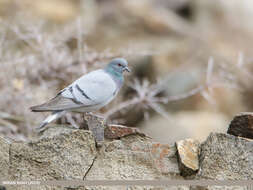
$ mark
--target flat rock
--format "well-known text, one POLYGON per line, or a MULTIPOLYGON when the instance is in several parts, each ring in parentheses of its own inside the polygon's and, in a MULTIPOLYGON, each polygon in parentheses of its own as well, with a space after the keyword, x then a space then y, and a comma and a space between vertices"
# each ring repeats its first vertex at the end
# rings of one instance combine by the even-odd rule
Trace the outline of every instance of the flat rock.
POLYGON ((182 176, 189 176, 194 174, 198 171, 199 167, 199 149, 200 145, 199 141, 192 139, 184 139, 186 140, 181 140, 176 142, 177 151, 178 153, 179 167, 182 176))
POLYGON ((27 143, 18 143, 16 142, 11 144, 10 153, 10 164, 11 162, 10 170, 11 178, 14 180, 53 180, 82 179, 83 177, 90 167, 96 154, 95 142, 91 132, 83 130, 60 128, 62 127, 49 127, 44 135, 38 140, 27 143), (45 134, 51 134, 48 136, 45 134))
POLYGON ((205 142, 201 145, 200 162, 200 168, 197 174, 197 178, 203 179, 224 180, 253 180, 253 141, 241 138, 236 137, 231 135, 218 133, 211 133, 205 142))
POLYGON ((171 179, 175 178, 182 179, 182 177, 178 168, 175 146, 153 142, 150 138, 144 136, 136 135, 130 135, 119 140, 115 140, 107 143, 100 150, 92 168, 86 177, 86 179, 92 180, 93 179, 126 179, 130 180, 137 179, 171 179))
POLYGON ((253 139, 253 113, 242 113, 238 115, 234 117, 234 118, 231 122, 228 129, 227 133, 236 136, 243 137, 253 139))

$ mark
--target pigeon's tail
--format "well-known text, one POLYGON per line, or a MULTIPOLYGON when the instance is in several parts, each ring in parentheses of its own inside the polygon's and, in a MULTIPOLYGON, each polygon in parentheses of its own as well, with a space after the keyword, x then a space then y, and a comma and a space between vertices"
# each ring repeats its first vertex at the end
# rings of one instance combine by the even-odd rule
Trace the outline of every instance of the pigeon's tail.
POLYGON ((45 106, 47 104, 43 104, 39 105, 30 107, 30 110, 33 112, 45 112, 54 111, 49 109, 45 106))
POLYGON ((36 130, 39 132, 43 132, 41 131, 45 130, 45 126, 51 122, 57 119, 66 113, 66 111, 53 111, 55 112, 51 112, 53 113, 47 117, 40 125, 41 126, 36 127, 36 130))

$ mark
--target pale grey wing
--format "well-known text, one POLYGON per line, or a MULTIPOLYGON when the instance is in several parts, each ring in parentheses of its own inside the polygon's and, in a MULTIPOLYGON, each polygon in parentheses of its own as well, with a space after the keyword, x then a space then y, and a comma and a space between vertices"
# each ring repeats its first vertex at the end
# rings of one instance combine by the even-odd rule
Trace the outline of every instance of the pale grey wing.
POLYGON ((109 74, 108 74, 102 70, 97 70, 92 72, 85 75, 74 82, 71 85, 66 88, 68 90, 63 91, 62 94, 63 97, 72 99, 73 100, 78 104, 82 104, 85 106, 94 106, 108 102, 113 98, 118 89, 116 84, 109 74))
POLYGON ((31 107, 31 110, 35 112, 52 111, 66 110, 72 108, 77 108, 81 106, 79 105, 72 100, 73 99, 66 98, 60 95, 57 95, 56 97, 43 104, 31 107))
POLYGON ((115 83, 110 76, 102 70, 98 70, 87 74, 77 80, 63 90, 59 92, 57 96, 49 101, 41 105, 31 107, 32 111, 49 111, 68 110, 85 107, 91 107, 106 103, 110 101, 114 96, 117 91, 117 87, 115 83))

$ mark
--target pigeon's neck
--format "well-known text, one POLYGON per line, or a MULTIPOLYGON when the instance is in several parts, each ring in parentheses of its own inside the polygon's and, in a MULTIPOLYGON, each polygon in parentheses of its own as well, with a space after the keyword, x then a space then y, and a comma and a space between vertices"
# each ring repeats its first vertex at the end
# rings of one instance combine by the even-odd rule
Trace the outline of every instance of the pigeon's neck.
POLYGON ((105 72, 109 74, 116 83, 119 88, 121 87, 124 81, 124 77, 123 77, 122 73, 115 71, 116 70, 110 67, 108 67, 104 69, 105 72))

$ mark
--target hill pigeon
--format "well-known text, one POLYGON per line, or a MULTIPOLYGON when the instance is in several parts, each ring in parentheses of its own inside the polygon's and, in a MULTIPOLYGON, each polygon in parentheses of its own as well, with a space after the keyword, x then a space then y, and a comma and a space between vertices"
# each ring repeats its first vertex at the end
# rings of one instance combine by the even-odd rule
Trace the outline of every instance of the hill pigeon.
POLYGON ((126 71, 130 72, 130 69, 128 67, 128 63, 125 59, 121 58, 115 58, 106 66, 102 69, 96 70, 84 75, 62 90, 53 98, 47 102, 43 104, 31 107, 31 111, 36 112, 52 112, 52 114, 45 119, 37 129, 40 131, 43 130, 46 125, 51 122, 62 116, 68 112, 77 112, 82 113, 87 112, 91 112, 99 109, 106 105, 115 98, 115 97, 124 83, 124 79, 123 72, 126 71))

